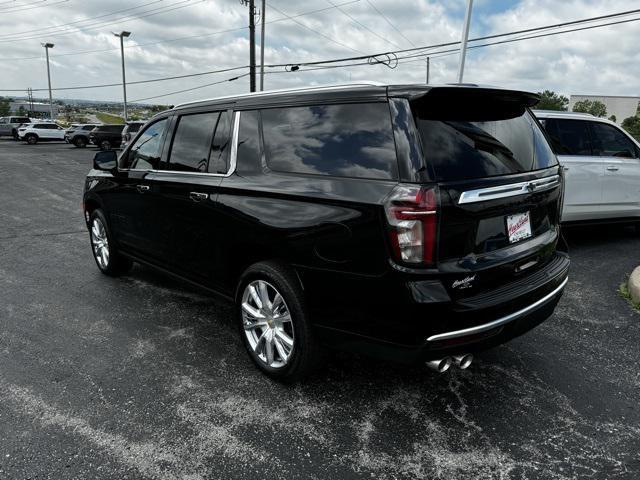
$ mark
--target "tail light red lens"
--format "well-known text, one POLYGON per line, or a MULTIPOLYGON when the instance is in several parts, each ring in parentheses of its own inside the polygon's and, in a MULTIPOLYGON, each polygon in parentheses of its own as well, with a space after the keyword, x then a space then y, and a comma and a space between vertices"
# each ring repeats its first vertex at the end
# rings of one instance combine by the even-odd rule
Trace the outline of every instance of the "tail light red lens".
POLYGON ((437 222, 437 187, 423 187, 415 185, 400 184, 394 188, 385 203, 385 213, 390 227, 390 240, 396 259, 404 263, 426 265, 433 265, 435 258, 435 254, 437 222))

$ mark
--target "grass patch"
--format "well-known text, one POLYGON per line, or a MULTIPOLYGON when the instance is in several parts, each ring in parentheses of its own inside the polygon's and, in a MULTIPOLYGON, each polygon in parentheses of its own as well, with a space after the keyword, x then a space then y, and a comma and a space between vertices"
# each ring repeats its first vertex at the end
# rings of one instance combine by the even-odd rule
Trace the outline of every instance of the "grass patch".
POLYGON ((640 303, 637 303, 632 300, 629 290, 628 285, 628 278, 620 284, 618 291, 620 295, 628 301, 633 308, 639 311, 640 311, 640 303))
POLYGON ((108 124, 124 124, 124 118, 114 115, 102 112, 98 112, 97 111, 96 116, 101 122, 108 124))

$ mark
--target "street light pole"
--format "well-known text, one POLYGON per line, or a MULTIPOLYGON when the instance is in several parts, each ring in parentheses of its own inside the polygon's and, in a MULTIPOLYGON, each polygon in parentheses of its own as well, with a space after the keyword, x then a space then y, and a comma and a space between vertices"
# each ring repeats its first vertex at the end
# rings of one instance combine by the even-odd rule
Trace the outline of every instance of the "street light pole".
POLYGON ((461 42, 460 59, 458 75, 458 83, 462 83, 464 71, 465 61, 470 24, 472 9, 473 0, 467 0, 467 6, 464 23, 462 37, 461 42))
POLYGON ((51 81, 50 72, 49 57, 48 50, 54 47, 54 44, 50 43, 42 43, 41 45, 45 48, 46 56, 47 71, 48 81, 49 101, 50 109, 50 117, 53 122, 54 119, 53 109, 52 96, 51 81))
POLYGON ((266 0, 262 0, 261 23, 261 44, 260 49, 261 47, 260 54, 260 91, 264 91, 264 58, 265 36, 265 27, 266 5, 266 0))
POLYGON ((119 33, 112 32, 115 36, 120 38, 121 53, 122 73, 123 94, 124 116, 124 121, 127 122, 128 120, 127 106, 126 85, 125 67, 124 48, 124 38, 129 37, 132 32, 123 31, 119 33))

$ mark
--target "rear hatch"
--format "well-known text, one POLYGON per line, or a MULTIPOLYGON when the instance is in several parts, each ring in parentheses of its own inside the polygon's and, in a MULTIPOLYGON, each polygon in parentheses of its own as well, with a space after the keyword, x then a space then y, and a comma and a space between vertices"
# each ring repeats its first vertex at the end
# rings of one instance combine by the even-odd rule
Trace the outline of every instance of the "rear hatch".
POLYGON ((430 175, 437 185, 437 240, 434 255, 437 269, 445 275, 445 285, 453 299, 462 299, 503 287, 552 263, 559 234, 559 216, 562 193, 562 177, 557 161, 539 125, 527 108, 537 102, 537 96, 523 92, 472 87, 440 87, 412 100, 411 104, 430 175))

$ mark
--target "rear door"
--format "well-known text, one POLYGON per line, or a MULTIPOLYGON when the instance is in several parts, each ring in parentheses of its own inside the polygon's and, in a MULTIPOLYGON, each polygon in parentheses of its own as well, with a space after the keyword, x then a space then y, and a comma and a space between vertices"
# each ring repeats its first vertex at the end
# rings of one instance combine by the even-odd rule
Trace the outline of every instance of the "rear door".
POLYGON ((584 120, 547 118, 544 122, 544 126, 550 138, 553 147, 564 170, 566 181, 562 221, 580 221, 603 218, 603 185, 605 170, 603 158, 597 155, 594 151, 589 125, 591 122, 584 120))
POLYGON ((589 122, 594 152, 602 161, 604 169, 602 197, 602 215, 610 218, 621 217, 640 216, 640 149, 628 136, 615 126, 601 122, 589 122))
POLYGON ((519 275, 530 272, 543 265, 553 255, 559 235, 559 208, 562 192, 562 178, 559 165, 539 125, 527 109, 530 99, 519 92, 451 89, 442 88, 412 102, 412 107, 422 142, 424 155, 439 193, 437 267, 440 272, 452 274, 446 284, 454 298, 467 295, 484 288, 492 288, 509 282, 519 275))

